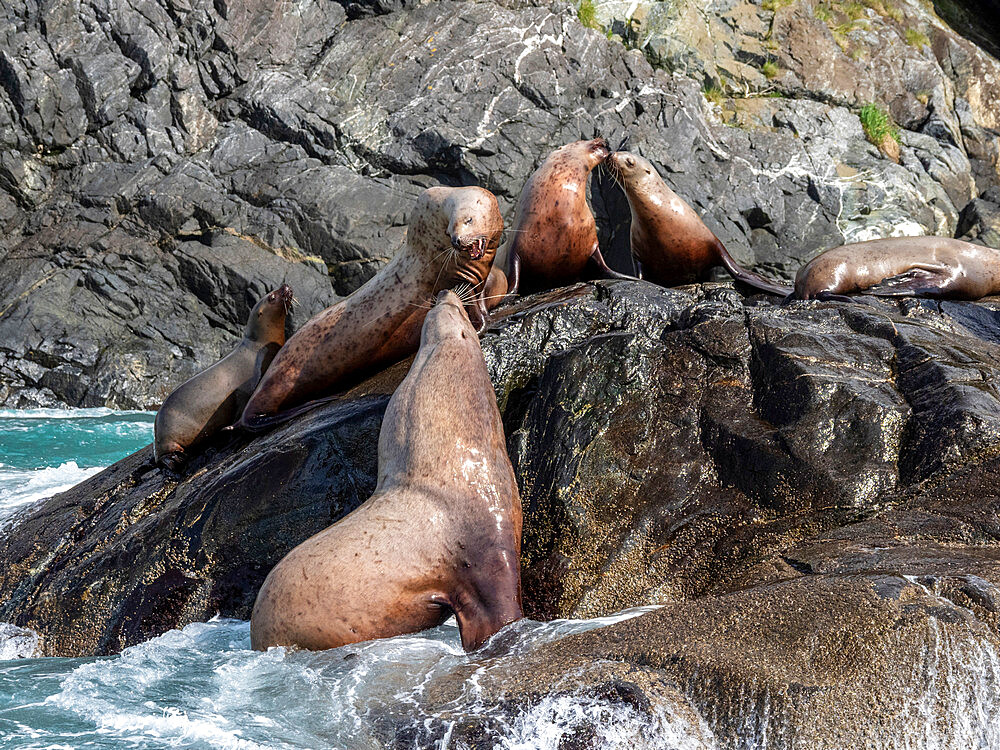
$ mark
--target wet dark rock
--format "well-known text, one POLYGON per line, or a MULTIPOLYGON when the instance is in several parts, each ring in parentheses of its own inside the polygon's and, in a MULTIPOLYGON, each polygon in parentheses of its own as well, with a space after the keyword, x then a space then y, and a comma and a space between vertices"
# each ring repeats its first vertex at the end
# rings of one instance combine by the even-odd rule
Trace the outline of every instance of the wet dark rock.
MULTIPOLYGON (((990 522, 972 502, 980 464, 1000 446, 1000 307, 995 302, 797 303, 782 307, 764 296, 744 297, 729 285, 711 284, 668 290, 643 282, 605 282, 559 289, 505 307, 482 341, 497 394, 524 506, 523 578, 526 613, 533 618, 594 617, 649 603, 696 600, 778 578, 825 571, 814 546, 832 549, 824 536, 895 518, 912 493, 967 475, 968 510, 985 530, 990 522)), ((265 573, 286 551, 366 499, 373 488, 380 413, 407 366, 404 362, 360 386, 349 397, 257 439, 220 439, 179 482, 148 467, 148 450, 27 512, 0 544, 0 555, 15 562, 0 572, 0 620, 38 629, 50 654, 106 653, 216 612, 245 619, 265 573)), ((895 546, 900 575, 942 575, 955 597, 992 606, 992 569, 995 543, 981 534, 953 549, 942 521, 928 522, 919 541, 903 535, 895 546), (942 564, 921 567, 931 548, 942 564)))

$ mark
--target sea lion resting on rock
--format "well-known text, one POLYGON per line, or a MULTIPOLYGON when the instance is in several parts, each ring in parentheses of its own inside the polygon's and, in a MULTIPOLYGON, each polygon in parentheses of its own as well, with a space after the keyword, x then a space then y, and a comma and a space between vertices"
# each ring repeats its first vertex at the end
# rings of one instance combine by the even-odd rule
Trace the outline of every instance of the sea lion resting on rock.
POLYGON ((475 650, 501 627, 521 617, 520 571, 521 505, 494 392, 475 331, 458 296, 446 290, 425 318, 419 352, 406 377, 392 396, 383 419, 378 446, 378 481, 374 494, 354 512, 296 547, 270 572, 258 594, 251 618, 251 642, 256 650, 283 644, 318 650, 374 638, 391 637, 439 625, 454 611, 465 650, 475 650))
POLYGON ((632 255, 640 267, 640 277, 664 286, 670 286, 704 280, 711 268, 722 265, 737 281, 766 292, 786 296, 791 292, 791 287, 773 282, 739 266, 728 252, 723 244, 703 222, 697 213, 665 183, 651 163, 642 157, 628 152, 619 151, 610 155, 605 162, 614 179, 625 191, 631 210, 630 242, 632 255))
POLYGON ((794 296, 800 299, 822 299, 859 292, 880 296, 911 296, 975 300, 991 294, 1000 293, 1000 250, 955 239, 930 236, 879 239, 845 245, 825 251, 800 268, 796 276, 794 296))
POLYGON ((220 361, 186 381, 166 398, 157 413, 154 424, 154 457, 157 462, 174 471, 180 470, 186 460, 186 452, 237 419, 261 378, 285 341, 285 318, 293 299, 292 288, 286 284, 262 298, 251 311, 242 339, 235 349, 220 361))
POLYGON ((609 155, 610 147, 605 139, 597 138, 589 141, 579 141, 563 146, 552 153, 530 177, 521 192, 517 206, 511 238, 498 253, 490 277, 487 294, 489 308, 499 304, 505 293, 518 294, 522 284, 532 292, 581 280, 585 276, 589 278, 630 278, 608 268, 599 249, 595 219, 586 199, 587 180, 591 171, 609 155))
POLYGON ((341 388, 384 366, 414 353, 419 345, 421 326, 436 292, 464 282, 473 288, 476 300, 468 307, 480 330, 485 326, 484 286, 504 227, 495 195, 479 187, 432 187, 423 192, 411 213, 406 246, 370 280, 345 299, 314 316, 283 347, 245 408, 238 426, 251 430, 264 429, 298 412, 288 410, 341 388))

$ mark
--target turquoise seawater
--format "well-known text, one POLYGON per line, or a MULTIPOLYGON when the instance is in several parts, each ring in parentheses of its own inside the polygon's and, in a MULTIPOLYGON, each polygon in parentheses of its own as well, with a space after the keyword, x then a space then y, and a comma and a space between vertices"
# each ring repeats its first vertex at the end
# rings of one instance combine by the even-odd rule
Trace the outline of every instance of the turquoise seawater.
MULTIPOLYGON (((479 681, 490 666, 486 660, 460 685, 462 697, 439 714, 429 713, 421 700, 427 685, 471 660, 461 647, 454 620, 426 633, 370 642, 319 653, 250 650, 249 622, 217 619, 170 632, 107 658, 40 658, 35 655, 37 635, 0 622, 0 750, 42 750, 95 748, 255 750, 259 749, 425 747, 455 748, 448 731, 454 721, 490 714, 479 698, 479 681), (426 727, 433 727, 438 742, 427 744, 426 727)), ((152 413, 97 410, 0 410, 0 535, 11 533, 21 511, 93 474, 152 441, 152 413)), ((597 725, 594 747, 631 750, 640 737, 644 748, 708 750, 703 727, 692 727, 685 716, 662 715, 655 720, 594 697, 566 695, 564 691, 514 718, 495 717, 495 747, 511 750, 555 749, 581 729, 597 725)), ((524 619, 497 634, 506 653, 641 614, 639 608, 607 618, 540 623, 524 619)))
POLYGON ((151 442, 154 414, 150 412, 125 412, 106 409, 52 409, 10 410, 0 409, 0 529, 6 519, 17 510, 69 488, 151 442))

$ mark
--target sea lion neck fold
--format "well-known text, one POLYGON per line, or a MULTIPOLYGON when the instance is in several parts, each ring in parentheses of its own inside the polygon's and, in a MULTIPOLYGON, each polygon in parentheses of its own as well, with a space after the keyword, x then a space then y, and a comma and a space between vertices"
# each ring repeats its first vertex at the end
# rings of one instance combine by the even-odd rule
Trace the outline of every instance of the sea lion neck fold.
POLYGON ((239 424, 249 430, 265 429, 296 415, 311 400, 332 395, 382 367, 411 355, 419 346, 420 331, 431 300, 438 291, 463 283, 471 285, 473 297, 467 308, 481 329, 486 324, 485 283, 504 227, 495 195, 479 187, 435 187, 424 190, 411 212, 406 243, 376 275, 353 294, 313 317, 287 341, 245 408, 239 424))
POLYGON ((332 648, 359 641, 414 632, 439 624, 454 611, 465 649, 473 650, 505 625, 521 617, 520 573, 521 505, 494 392, 475 331, 457 295, 445 291, 424 321, 420 349, 408 374, 392 396, 384 416, 379 441, 379 480, 373 495, 354 512, 296 547, 270 572, 258 595, 251 620, 251 640, 255 649, 287 644, 312 649, 332 648))
POLYGON ((690 206, 665 183, 653 165, 642 156, 619 150, 610 155, 605 163, 613 178, 623 189, 629 202, 631 214, 630 241, 632 255, 641 268, 641 277, 665 286, 705 280, 712 268, 721 265, 738 281, 765 292, 786 296, 792 288, 765 278, 738 265, 723 244, 690 206))

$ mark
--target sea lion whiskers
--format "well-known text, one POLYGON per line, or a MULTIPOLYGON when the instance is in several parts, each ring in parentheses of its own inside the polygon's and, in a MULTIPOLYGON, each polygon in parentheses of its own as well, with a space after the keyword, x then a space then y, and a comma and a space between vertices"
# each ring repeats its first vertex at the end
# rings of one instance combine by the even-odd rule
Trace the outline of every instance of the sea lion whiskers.
POLYGON ((286 342, 244 408, 239 428, 258 432, 275 426, 297 415, 295 408, 350 385, 364 374, 411 355, 418 347, 421 326, 425 317, 421 302, 441 285, 450 286, 462 280, 484 284, 491 268, 504 222, 494 195, 481 187, 434 187, 425 189, 410 212, 406 242, 386 265, 355 292, 313 316, 286 342), (450 247, 455 225, 468 236, 487 236, 486 252, 477 260, 450 247))

